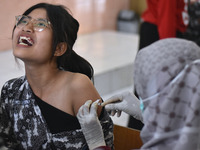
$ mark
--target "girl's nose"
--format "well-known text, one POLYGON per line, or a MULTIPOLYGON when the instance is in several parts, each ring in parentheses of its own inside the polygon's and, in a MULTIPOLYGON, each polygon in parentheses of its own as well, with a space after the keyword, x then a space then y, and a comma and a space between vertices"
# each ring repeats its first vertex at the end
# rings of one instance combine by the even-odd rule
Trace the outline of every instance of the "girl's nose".
POLYGON ((27 23, 22 29, 23 31, 32 33, 34 31, 33 24, 31 21, 27 23))

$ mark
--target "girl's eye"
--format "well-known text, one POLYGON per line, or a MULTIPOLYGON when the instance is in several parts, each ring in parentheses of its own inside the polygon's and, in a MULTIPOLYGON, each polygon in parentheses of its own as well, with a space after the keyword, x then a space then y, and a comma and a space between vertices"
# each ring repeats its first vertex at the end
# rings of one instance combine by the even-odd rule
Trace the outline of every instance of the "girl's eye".
POLYGON ((27 24, 28 22, 28 20, 26 19, 21 18, 23 19, 19 20, 18 24, 27 24))
POLYGON ((26 20, 22 20, 21 23, 25 24, 29 21, 26 20))
POLYGON ((46 24, 45 23, 40 21, 41 22, 39 22, 35 25, 38 27, 46 27, 46 24))

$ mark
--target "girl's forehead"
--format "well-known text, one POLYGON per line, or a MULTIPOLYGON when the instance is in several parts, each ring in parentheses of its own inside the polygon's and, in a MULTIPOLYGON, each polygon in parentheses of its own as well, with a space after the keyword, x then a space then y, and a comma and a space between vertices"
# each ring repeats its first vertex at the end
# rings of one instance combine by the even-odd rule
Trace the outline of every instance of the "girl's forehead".
POLYGON ((40 18, 48 19, 47 18, 47 13, 45 9, 41 8, 36 8, 38 9, 35 9, 26 16, 29 16, 35 19, 40 18))

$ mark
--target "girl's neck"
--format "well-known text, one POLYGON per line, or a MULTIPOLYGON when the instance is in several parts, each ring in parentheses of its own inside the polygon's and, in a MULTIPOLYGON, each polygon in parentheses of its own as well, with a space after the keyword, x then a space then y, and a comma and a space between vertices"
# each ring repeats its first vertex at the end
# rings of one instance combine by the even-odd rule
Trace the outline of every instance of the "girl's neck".
POLYGON ((25 67, 26 75, 26 77, 31 87, 35 94, 38 93, 38 95, 40 95, 46 91, 47 91, 53 87, 56 83, 59 78, 59 74, 60 75, 62 71, 57 68, 44 68, 40 67, 34 68, 35 67, 29 68, 31 67, 25 67))

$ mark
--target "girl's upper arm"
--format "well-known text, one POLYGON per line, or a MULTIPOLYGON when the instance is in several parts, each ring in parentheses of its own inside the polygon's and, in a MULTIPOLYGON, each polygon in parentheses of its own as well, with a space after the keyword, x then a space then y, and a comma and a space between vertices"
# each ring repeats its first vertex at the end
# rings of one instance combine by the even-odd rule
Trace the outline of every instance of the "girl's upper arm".
MULTIPOLYGON (((74 112, 76 115, 78 111, 81 106, 88 100, 92 100, 93 102, 99 99, 101 99, 101 98, 98 92, 94 86, 92 82, 88 77, 84 75, 79 75, 81 76, 77 77, 73 85, 74 85, 73 89, 74 99, 74 112)), ((100 115, 101 109, 101 107, 99 107, 98 110, 98 115, 100 115)))

